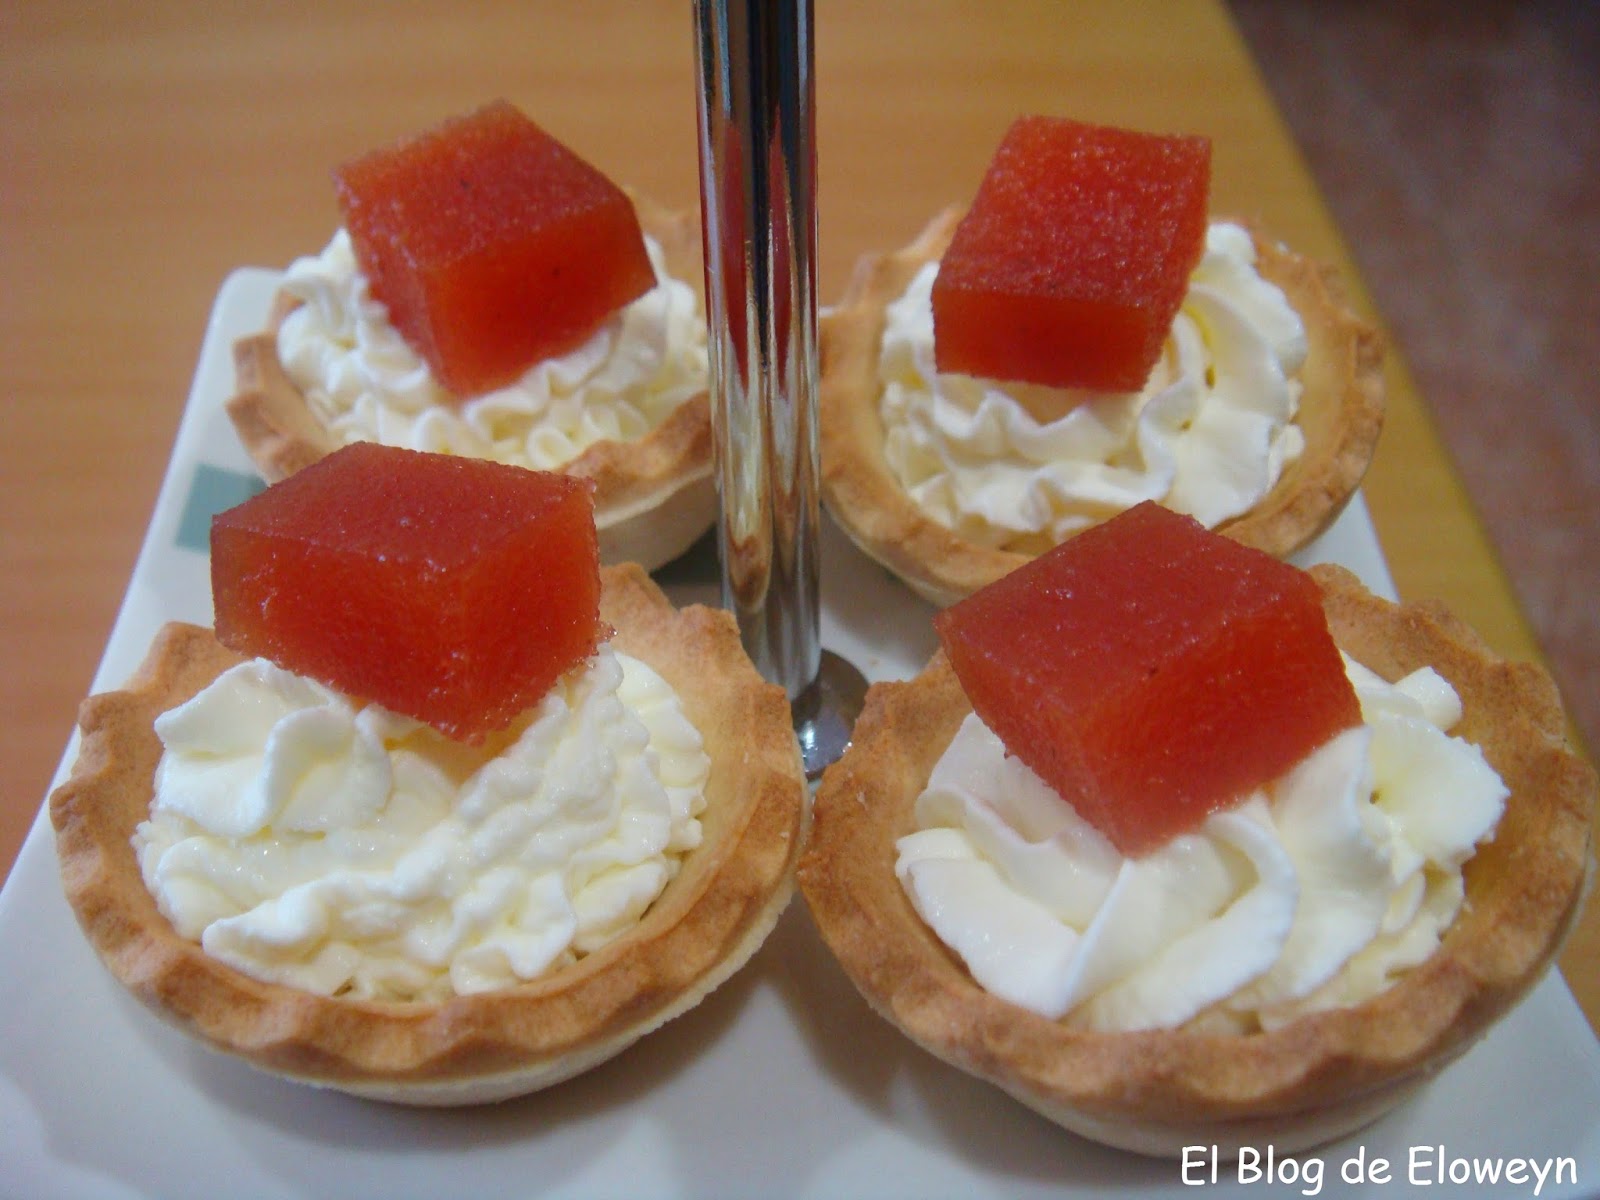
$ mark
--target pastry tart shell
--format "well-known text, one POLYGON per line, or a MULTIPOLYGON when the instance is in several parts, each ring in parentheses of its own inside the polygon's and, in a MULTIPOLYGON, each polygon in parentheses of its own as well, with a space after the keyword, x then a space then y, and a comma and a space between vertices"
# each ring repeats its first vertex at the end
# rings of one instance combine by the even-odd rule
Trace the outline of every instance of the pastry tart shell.
POLYGON ((202 627, 173 623, 160 630, 144 665, 124 690, 89 697, 80 709, 81 749, 71 776, 49 800, 65 893, 87 938, 115 978, 158 1016, 206 1044, 279 1076, 382 1100, 421 1105, 459 1105, 497 1100, 543 1088, 598 1064, 699 1002, 755 954, 790 897, 807 821, 805 784, 785 693, 757 676, 726 613, 698 606, 676 610, 637 565, 605 569, 601 617, 615 628, 614 646, 648 663, 674 687, 705 743, 711 766, 702 816, 703 839, 635 928, 588 956, 523 984, 434 1003, 375 1002, 324 996, 256 979, 215 960, 172 928, 143 882, 130 838, 149 810, 161 745, 152 728, 155 716, 192 696, 238 659, 202 627))
MULTIPOLYGON (((823 501, 836 522, 864 552, 891 570, 923 598, 940 607, 954 602, 1027 562, 1029 555, 968 541, 924 512, 903 488, 884 457, 885 430, 879 413, 879 352, 889 304, 900 296, 923 266, 942 257, 963 214, 953 207, 935 218, 910 245, 894 253, 862 258, 839 304, 819 321, 819 418, 823 501)), ((1383 422, 1382 338, 1348 309, 1332 272, 1253 232, 1260 273, 1283 290, 1305 325, 1308 349, 1297 421, 1306 439, 1303 454, 1287 467, 1274 488, 1251 510, 1218 526, 1218 532, 1279 557, 1286 557, 1319 535, 1335 520, 1360 483, 1371 460, 1383 422)))
MULTIPOLYGON (((650 571, 681 554, 712 525, 717 511, 712 466, 712 428, 708 393, 702 391, 676 407, 666 420, 639 440, 596 442, 560 470, 593 479, 602 560, 608 563, 636 561, 650 571)), ((237 340, 234 345, 235 391, 225 407, 246 452, 269 485, 336 450, 342 442, 323 424, 279 361, 276 330, 299 302, 280 291, 264 331, 237 340)), ((630 192, 643 230, 661 245, 669 274, 693 287, 704 312, 703 283, 699 219, 697 212, 673 212, 630 192)))
POLYGON ((1554 685, 1541 669, 1497 659, 1465 625, 1436 607, 1392 604, 1374 596, 1342 567, 1315 566, 1332 632, 1343 650, 1390 680, 1429 664, 1458 689, 1466 715, 1452 732, 1479 745, 1511 791, 1497 832, 1465 866, 1466 902, 1435 953, 1384 992, 1360 1004, 1306 1016, 1270 1032, 1226 1034, 1173 1030, 1107 1034, 1071 1028, 987 994, 917 915, 895 873, 895 840, 912 830, 913 804, 970 706, 942 652, 912 681, 873 686, 849 752, 825 774, 816 797, 812 838, 800 867, 800 886, 824 940, 870 1005, 925 1050, 1005 1090, 1067 1129, 1105 1144, 1150 1155, 1178 1156, 1186 1145, 1218 1145, 1223 1155, 1269 1142, 1282 1155, 1345 1135, 1385 1113, 1462 1053, 1541 978, 1579 909, 1589 864, 1596 775, 1565 742, 1565 720, 1554 685))

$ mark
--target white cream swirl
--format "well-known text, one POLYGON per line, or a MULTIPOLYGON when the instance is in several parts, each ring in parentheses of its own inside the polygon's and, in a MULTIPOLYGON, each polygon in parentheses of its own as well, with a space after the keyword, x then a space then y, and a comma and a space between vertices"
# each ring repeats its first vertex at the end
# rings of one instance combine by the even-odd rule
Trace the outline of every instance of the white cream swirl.
POLYGON ((1346 659, 1365 723, 1339 734, 1279 779, 1145 857, 1127 859, 1002 745, 976 715, 967 717, 914 806, 916 830, 899 840, 896 870, 916 910, 989 992, 1054 1019, 1099 1031, 1171 1028, 1193 1021, 1215 1029, 1273 1028, 1304 1013, 1365 1000, 1432 953, 1463 900, 1461 866, 1499 822, 1507 790, 1476 747, 1443 732, 1460 719, 1459 701, 1449 684, 1427 667, 1392 685, 1346 659))
POLYGON ((938 264, 924 266, 901 298, 889 305, 879 364, 886 461, 902 486, 929 516, 975 543, 1035 554, 1148 498, 1194 517, 1209 527, 1246 511, 1263 498, 1305 445, 1296 417, 1301 388, 1297 375, 1308 352, 1304 326, 1279 288, 1259 276, 1251 234, 1237 225, 1218 223, 1208 229, 1206 249, 1146 388, 1134 393, 1080 393, 1079 402, 1058 419, 1041 423, 1016 399, 1023 386, 936 371, 931 297, 938 264))
POLYGON ((431 1000, 512 985, 589 953, 634 925, 676 872, 683 854, 698 844, 709 760, 673 689, 648 665, 603 646, 587 666, 568 673, 528 715, 481 747, 467 746, 374 705, 366 705, 258 659, 233 667, 190 701, 158 717, 156 729, 164 744, 150 816, 133 837, 145 882, 178 933, 246 974, 318 993, 391 1000, 431 1000))
POLYGON ((601 440, 634 441, 659 426, 675 408, 707 387, 706 326, 692 287, 667 275, 660 244, 645 237, 658 285, 609 317, 583 345, 563 355, 538 362, 511 385, 462 401, 447 393, 388 319, 386 307, 370 295, 368 281, 357 266, 348 234, 341 228, 321 254, 296 260, 286 274, 282 290, 303 302, 283 322, 278 335, 278 357, 320 421, 344 442, 366 440, 413 449, 487 458, 537 469, 558 469, 601 440))

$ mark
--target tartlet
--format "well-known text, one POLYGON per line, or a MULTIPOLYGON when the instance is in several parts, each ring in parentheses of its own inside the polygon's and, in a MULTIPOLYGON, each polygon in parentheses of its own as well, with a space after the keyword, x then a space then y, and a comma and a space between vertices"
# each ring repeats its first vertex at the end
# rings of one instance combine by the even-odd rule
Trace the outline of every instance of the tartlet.
POLYGON ((1464 1051, 1540 979, 1579 908, 1589 865, 1596 776, 1565 742, 1565 720, 1553 682, 1540 668, 1501 661, 1463 624, 1436 606, 1393 605, 1372 595, 1342 567, 1314 566, 1334 638, 1345 652, 1390 681, 1429 664, 1458 689, 1465 716, 1451 732, 1479 745, 1511 791, 1498 829, 1465 866, 1466 902, 1435 953, 1387 990, 1361 1003, 1300 1017, 1270 1032, 1230 1034, 1185 1029, 1112 1034, 1072 1028, 989 995, 920 919, 895 874, 896 839, 911 831, 913 804, 970 706, 942 651, 915 680, 874 686, 847 754, 825 774, 816 798, 812 836, 798 872, 802 891, 825 942, 872 1007, 930 1053, 1001 1088, 1069 1130, 1109 1145, 1149 1155, 1177 1156, 1186 1145, 1216 1145, 1224 1155, 1269 1142, 1281 1155, 1325 1142, 1365 1125, 1398 1103, 1464 1051))
MULTIPOLYGON (((599 440, 559 470, 594 480, 596 517, 603 562, 635 561, 651 570, 678 556, 709 528, 716 516, 709 395, 704 391, 680 403, 663 422, 637 441, 599 440)), ((341 444, 317 416, 278 358, 277 332, 283 320, 300 302, 281 291, 275 299, 265 331, 236 340, 233 349, 236 383, 226 408, 243 447, 267 483, 274 483, 332 452, 341 444)), ((673 212, 630 191, 643 231, 660 244, 669 275, 693 287, 702 313, 704 306, 699 217, 694 211, 673 212)))
MULTIPOLYGON (((887 309, 923 267, 944 255, 963 213, 953 207, 938 215, 910 244, 897 252, 861 258, 840 302, 819 321, 819 418, 823 500, 832 517, 861 550, 899 576, 920 596, 939 607, 966 596, 1028 561, 1027 554, 972 542, 924 512, 901 485, 884 458, 885 431, 879 412, 879 354, 887 309)), ((1308 344, 1297 423, 1304 434, 1305 449, 1253 509, 1218 526, 1220 533, 1283 558, 1324 531, 1337 517, 1364 477, 1381 429, 1384 411, 1381 336, 1347 308, 1331 271, 1251 231, 1261 275, 1281 288, 1305 325, 1308 344)))
POLYGON ((616 631, 612 644, 651 665, 677 692, 711 759, 701 845, 687 853, 677 874, 635 928, 585 957, 521 985, 429 1003, 374 1002, 328 997, 252 978, 222 963, 176 933, 145 886, 130 838, 149 810, 161 744, 151 726, 156 715, 189 698, 239 659, 202 627, 169 623, 127 689, 90 697, 80 709, 81 750, 71 776, 50 798, 64 890, 90 943, 116 978, 157 1015, 212 1047, 276 1075, 377 1099, 419 1105, 460 1105, 498 1100, 548 1086, 598 1064, 700 1001, 755 954, 793 893, 794 870, 808 821, 804 779, 783 690, 762 681, 744 654, 733 622, 725 613, 696 605, 677 611, 639 567, 604 568, 601 615, 616 631))

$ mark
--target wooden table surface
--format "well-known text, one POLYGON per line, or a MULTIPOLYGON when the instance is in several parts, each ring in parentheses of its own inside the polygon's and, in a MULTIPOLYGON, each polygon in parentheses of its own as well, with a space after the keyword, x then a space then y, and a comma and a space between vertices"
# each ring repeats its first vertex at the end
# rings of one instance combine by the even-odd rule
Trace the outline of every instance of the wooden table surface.
MULTIPOLYGON (((691 6, 665 0, 587 0, 583 3, 298 3, 93 3, 5 4, 0 26, 0 388, 11 424, 0 454, 0 873, 5 872, 36 815, 113 622, 162 478, 215 291, 236 265, 279 266, 323 246, 337 221, 329 168, 347 157, 504 95, 611 175, 676 206, 698 204, 691 6)), ((1027 110, 1165 131, 1203 132, 1214 139, 1213 209, 1256 219, 1295 248, 1341 267, 1358 308, 1373 311, 1313 182, 1219 0, 1008 0, 980 5, 921 0, 815 0, 821 300, 836 296, 858 254, 904 243, 938 207, 968 198, 1006 124, 1027 110)), ((1390 416, 1364 491, 1402 598, 1443 598, 1505 656, 1536 658, 1536 648, 1398 355, 1389 357, 1390 416)), ((1600 920, 1592 906, 1562 961, 1570 986, 1600 1029, 1600 920)))

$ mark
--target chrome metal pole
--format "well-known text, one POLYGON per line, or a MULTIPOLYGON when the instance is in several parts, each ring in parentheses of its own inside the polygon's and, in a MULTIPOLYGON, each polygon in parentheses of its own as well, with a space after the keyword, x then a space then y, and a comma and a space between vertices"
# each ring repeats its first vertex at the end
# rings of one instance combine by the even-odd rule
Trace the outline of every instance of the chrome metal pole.
POLYGON ((815 273, 816 220, 811 0, 695 0, 702 208, 723 603, 736 617, 746 649, 763 677, 786 688, 808 773, 814 775, 844 750, 864 686, 854 668, 820 649, 819 624, 817 381, 815 273))

